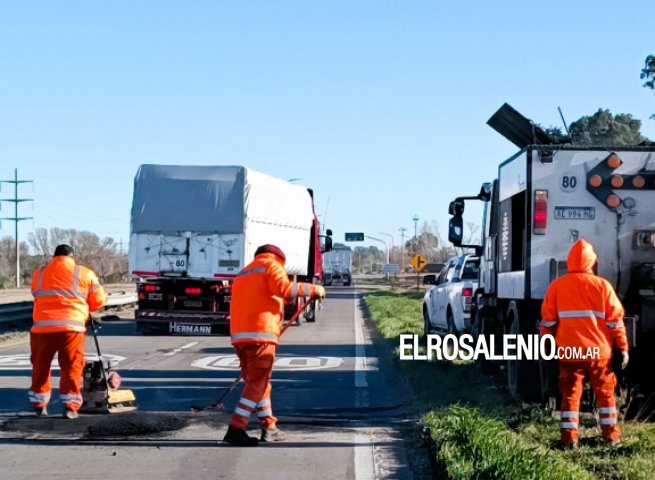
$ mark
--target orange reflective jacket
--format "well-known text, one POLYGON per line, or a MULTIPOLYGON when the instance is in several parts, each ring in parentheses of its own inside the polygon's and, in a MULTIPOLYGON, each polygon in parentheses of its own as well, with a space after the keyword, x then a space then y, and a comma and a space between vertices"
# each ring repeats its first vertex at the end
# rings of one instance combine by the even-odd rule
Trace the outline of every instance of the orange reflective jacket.
POLYGON ((69 331, 84 332, 90 311, 97 311, 105 305, 107 298, 104 288, 100 285, 96 275, 93 271, 83 266, 77 265, 73 257, 67 256, 55 256, 49 265, 35 271, 32 282, 32 294, 34 298, 33 320, 32 333, 43 333, 69 331))
POLYGON ((279 257, 270 253, 264 253, 256 256, 255 260, 243 269, 235 279, 232 288, 232 299, 230 307, 230 327, 232 344, 249 343, 270 343, 279 344, 278 340, 284 309, 284 299, 296 298, 300 296, 311 296, 315 294, 314 284, 290 282, 279 257))
POLYGON ((550 334, 555 335, 557 347, 580 347, 584 349, 598 347, 600 351, 599 359, 609 359, 612 355, 612 346, 627 352, 628 346, 623 318, 624 310, 610 283, 605 279, 594 274, 593 270, 597 257, 592 245, 584 240, 579 240, 572 247, 567 260, 568 274, 553 281, 549 287, 542 305, 541 334, 550 334))

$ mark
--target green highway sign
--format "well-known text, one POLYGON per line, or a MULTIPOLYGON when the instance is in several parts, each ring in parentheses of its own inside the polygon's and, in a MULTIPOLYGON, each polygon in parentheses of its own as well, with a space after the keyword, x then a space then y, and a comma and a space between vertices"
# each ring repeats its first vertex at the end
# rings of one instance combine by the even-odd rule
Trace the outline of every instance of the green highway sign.
POLYGON ((345 241, 348 242, 355 242, 364 241, 364 233, 345 233, 345 241))

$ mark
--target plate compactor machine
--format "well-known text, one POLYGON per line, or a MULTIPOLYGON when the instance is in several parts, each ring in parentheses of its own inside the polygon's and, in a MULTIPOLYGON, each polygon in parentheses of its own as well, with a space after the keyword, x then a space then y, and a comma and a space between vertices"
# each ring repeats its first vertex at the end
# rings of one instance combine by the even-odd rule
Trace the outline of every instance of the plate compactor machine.
POLYGON ((136 398, 132 390, 119 388, 122 382, 120 375, 114 370, 115 364, 110 360, 105 360, 101 353, 97 336, 95 321, 91 317, 90 324, 97 352, 97 359, 87 360, 83 374, 83 387, 82 392, 83 402, 80 413, 121 413, 134 411, 137 409, 136 398))

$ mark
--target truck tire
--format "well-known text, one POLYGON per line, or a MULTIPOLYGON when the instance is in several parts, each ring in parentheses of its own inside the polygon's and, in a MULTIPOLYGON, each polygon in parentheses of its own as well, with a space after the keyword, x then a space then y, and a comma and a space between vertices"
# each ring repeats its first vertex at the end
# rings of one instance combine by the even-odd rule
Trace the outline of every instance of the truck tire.
POLYGON ((306 322, 310 323, 314 323, 317 321, 318 317, 319 308, 319 304, 318 300, 314 300, 311 306, 305 310, 304 317, 306 322))
MULTIPOLYGON (((535 360, 530 361, 524 359, 520 360, 507 360, 507 384, 510 395, 514 398, 523 400, 529 402, 538 402, 542 399, 541 386, 541 382, 539 372, 539 363, 535 360)), ((526 335, 535 333, 529 325, 529 315, 520 309, 516 302, 512 301, 509 306, 507 314, 508 324, 508 333, 514 335, 526 335)))
MULTIPOLYGON (((483 336, 486 340, 487 345, 490 346, 493 338, 490 334, 491 319, 484 315, 480 308, 475 308, 474 312, 473 327, 473 335, 477 343, 478 337, 483 336)), ((489 374, 496 373, 498 369, 497 365, 483 355, 480 355, 476 361, 476 363, 482 372, 489 374)))
POLYGON ((559 368, 557 360, 545 360, 541 359, 539 362, 539 369, 541 384, 541 400, 542 406, 551 411, 559 410, 561 405, 561 396, 559 392, 558 385, 559 368))

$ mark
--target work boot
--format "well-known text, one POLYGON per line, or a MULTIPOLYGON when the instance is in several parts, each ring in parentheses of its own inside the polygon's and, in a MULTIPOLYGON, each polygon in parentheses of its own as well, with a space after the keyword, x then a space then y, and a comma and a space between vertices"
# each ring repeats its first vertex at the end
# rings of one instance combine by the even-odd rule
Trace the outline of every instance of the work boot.
POLYGON ((561 443, 561 448, 565 450, 575 450, 579 449, 579 443, 577 442, 571 442, 573 443, 565 444, 561 443))
POLYGON ((43 417, 48 416, 47 406, 42 406, 44 407, 34 407, 34 411, 36 415, 36 416, 43 417))
POLYGON ((248 436, 247 432, 243 429, 239 429, 229 426, 226 434, 223 441, 236 446, 257 446, 259 442, 257 438, 248 436))
POLYGON ((621 440, 604 440, 605 447, 606 446, 611 447, 615 447, 620 445, 621 444, 621 440))
POLYGON ((276 427, 271 427, 273 428, 262 429, 261 432, 260 442, 270 442, 283 441, 286 439, 284 433, 280 429, 276 427))
POLYGON ((77 419, 79 415, 78 412, 71 409, 66 408, 63 413, 63 418, 70 419, 70 420, 77 419))

